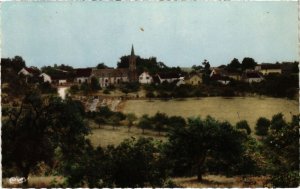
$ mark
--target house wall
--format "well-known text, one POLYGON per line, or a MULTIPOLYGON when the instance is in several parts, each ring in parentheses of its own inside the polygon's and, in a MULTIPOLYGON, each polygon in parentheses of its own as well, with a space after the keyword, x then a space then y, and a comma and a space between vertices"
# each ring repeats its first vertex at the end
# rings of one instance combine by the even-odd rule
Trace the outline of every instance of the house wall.
POLYGON ((123 82, 128 82, 128 77, 100 77, 98 78, 100 86, 102 87, 106 87, 110 85, 112 85, 119 84, 123 82))
POLYGON ((201 78, 198 76, 192 76, 190 79, 186 80, 186 83, 192 85, 198 85, 202 83, 202 78, 201 78))
POLYGON ((33 75, 26 70, 27 69, 22 68, 18 73, 19 75, 22 74, 26 76, 29 76, 27 75, 31 76, 33 75))
POLYGON ((50 76, 46 74, 42 73, 44 74, 42 74, 39 76, 43 78, 43 82, 47 82, 51 83, 52 81, 50 76))
POLYGON ((147 73, 143 72, 145 73, 142 73, 139 77, 139 83, 146 84, 152 83, 153 82, 153 78, 147 73))
POLYGON ((77 77, 76 79, 75 77, 75 82, 80 83, 88 82, 89 81, 89 77, 77 77))
POLYGON ((60 85, 68 83, 67 82, 67 80, 63 79, 59 80, 58 81, 59 86, 60 85))
POLYGON ((282 73, 281 69, 261 69, 260 71, 263 75, 267 75, 271 73, 280 74, 282 73))

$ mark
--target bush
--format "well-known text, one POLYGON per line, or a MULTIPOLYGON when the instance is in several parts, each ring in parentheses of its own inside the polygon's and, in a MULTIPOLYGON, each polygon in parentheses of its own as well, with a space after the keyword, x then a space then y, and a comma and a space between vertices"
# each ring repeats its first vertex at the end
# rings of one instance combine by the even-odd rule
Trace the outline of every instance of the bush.
POLYGON ((255 130, 256 135, 261 136, 266 136, 268 134, 268 130, 270 126, 270 120, 266 119, 268 118, 260 117, 257 121, 256 125, 255 130))
POLYGON ((246 120, 241 120, 243 121, 239 121, 236 125, 237 130, 238 129, 242 129, 246 130, 246 131, 248 135, 251 134, 251 129, 248 124, 246 120))

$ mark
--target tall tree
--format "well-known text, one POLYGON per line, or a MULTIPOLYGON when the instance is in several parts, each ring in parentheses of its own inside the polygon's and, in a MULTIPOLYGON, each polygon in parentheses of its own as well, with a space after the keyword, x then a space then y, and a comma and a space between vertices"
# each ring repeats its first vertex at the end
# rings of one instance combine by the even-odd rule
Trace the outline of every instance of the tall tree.
POLYGON ((230 62, 231 63, 227 65, 227 70, 231 72, 237 72, 241 71, 241 68, 242 66, 238 59, 235 58, 230 62))
MULTIPOLYGON (((19 107, 11 109, 8 114, 8 119, 3 121, 2 130, 3 144, 2 142, 3 164, 4 171, 12 167, 16 167, 18 172, 27 180, 29 174, 35 167, 38 163, 43 162, 51 166, 56 149, 60 148, 64 157, 70 158, 76 156, 76 148, 85 140, 85 136, 89 131, 85 124, 83 122, 82 115, 83 117, 82 105, 74 101, 70 100, 63 101, 57 97, 46 97, 46 99, 42 98, 40 94, 36 91, 32 91, 23 98, 19 107)), ((24 183, 26 186, 27 182, 24 183)))
POLYGON ((224 164, 221 166, 226 166, 227 170, 235 164, 237 164, 242 156, 243 148, 242 144, 245 138, 244 134, 234 129, 228 122, 221 123, 208 116, 204 121, 199 118, 189 119, 188 126, 170 130, 169 135, 169 141, 164 149, 172 168, 172 172, 176 174, 180 172, 191 172, 195 167, 198 180, 201 181, 204 173, 204 166, 207 159, 221 160, 224 164))
POLYGON ((242 63, 241 67, 242 65, 242 70, 250 69, 254 69, 257 64, 254 59, 249 57, 245 57, 242 62, 242 63))

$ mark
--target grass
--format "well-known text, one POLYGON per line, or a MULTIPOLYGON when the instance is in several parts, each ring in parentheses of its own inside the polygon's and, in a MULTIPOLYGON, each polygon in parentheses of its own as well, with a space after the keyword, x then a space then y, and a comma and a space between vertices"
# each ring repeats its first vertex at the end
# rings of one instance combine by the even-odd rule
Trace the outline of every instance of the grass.
POLYGON ((203 177, 203 181, 202 182, 198 182, 196 177, 182 177, 174 178, 172 179, 174 183, 180 187, 187 188, 185 187, 192 188, 208 188, 206 187, 213 188, 228 188, 232 187, 239 188, 245 187, 250 188, 261 187, 259 188, 266 187, 270 187, 265 184, 268 178, 266 176, 256 177, 247 177, 244 180, 242 176, 227 177, 222 175, 207 175, 203 177))
POLYGON ((236 97, 232 98, 212 97, 206 97, 201 99, 191 98, 184 100, 171 100, 167 101, 157 100, 127 100, 121 105, 123 113, 135 113, 139 117, 144 114, 153 115, 157 112, 163 112, 171 116, 175 115, 182 116, 186 118, 196 116, 205 117, 209 115, 218 120, 223 121, 228 121, 233 124, 235 124, 241 120, 247 120, 253 131, 257 120, 261 116, 271 119, 274 114, 281 112, 285 115, 287 120, 289 121, 291 116, 290 113, 295 114, 299 113, 297 101, 276 98, 264 97, 236 97))
POLYGON ((145 134, 142 134, 142 130, 134 126, 131 128, 130 132, 128 132, 128 128, 126 126, 122 126, 118 127, 114 130, 111 125, 106 125, 100 127, 102 128, 97 128, 96 124, 91 121, 89 123, 92 128, 92 132, 88 137, 91 141, 94 146, 100 146, 104 147, 108 145, 117 145, 121 143, 124 139, 127 139, 133 137, 137 138, 142 137, 151 137, 159 141, 166 141, 165 133, 162 132, 160 137, 157 132, 149 130, 145 130, 145 134))

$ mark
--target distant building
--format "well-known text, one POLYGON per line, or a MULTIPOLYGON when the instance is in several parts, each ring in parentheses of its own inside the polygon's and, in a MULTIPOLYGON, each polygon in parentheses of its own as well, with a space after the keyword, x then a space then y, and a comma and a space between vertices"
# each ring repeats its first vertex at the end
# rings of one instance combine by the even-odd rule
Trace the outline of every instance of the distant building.
POLYGON ((75 69, 75 76, 74 80, 75 82, 81 84, 79 83, 89 82, 92 72, 92 69, 90 68, 77 68, 79 69, 75 69))
POLYGON ((18 75, 22 75, 21 74, 25 76, 30 76, 32 77, 40 74, 40 70, 39 70, 36 68, 32 67, 28 68, 29 67, 25 67, 21 69, 18 73, 18 75))
POLYGON ((242 80, 249 83, 258 82, 260 82, 265 79, 263 77, 259 72, 255 71, 247 71, 249 72, 244 72, 242 76, 242 80))
POLYGON ((106 87, 110 85, 114 85, 119 84, 123 82, 136 82, 138 81, 136 67, 136 58, 133 45, 132 44, 131 54, 129 58, 129 67, 127 68, 115 68, 117 69, 112 68, 98 69, 93 69, 90 77, 96 77, 99 81, 100 86, 102 87, 106 87))
POLYGON ((171 83, 175 81, 177 81, 181 79, 182 79, 184 78, 179 75, 180 74, 174 73, 158 73, 157 76, 159 79, 160 83, 166 82, 171 83))
POLYGON ((210 74, 210 78, 212 81, 216 81, 222 84, 226 85, 230 83, 230 79, 228 75, 228 72, 225 70, 221 68, 213 68, 210 74))
POLYGON ((41 73, 39 77, 41 77, 43 81, 43 82, 47 82, 52 83, 52 81, 51 76, 45 73, 42 73, 42 75, 41 73))
POLYGON ((260 64, 256 66, 255 67, 255 71, 257 71, 263 74, 263 75, 274 74, 280 74, 282 73, 281 64, 270 64, 262 63, 264 64, 260 64))
POLYGON ((184 80, 186 84, 195 85, 199 85, 203 83, 202 77, 202 73, 190 73, 190 74, 186 76, 184 80))
POLYGON ((147 72, 143 72, 139 77, 139 83, 144 84, 149 84, 153 82, 153 79, 151 75, 147 72))
POLYGON ((40 70, 34 67, 25 67, 21 69, 18 73, 18 75, 25 77, 25 81, 28 82, 36 82, 38 81, 38 77, 40 73, 40 70))

